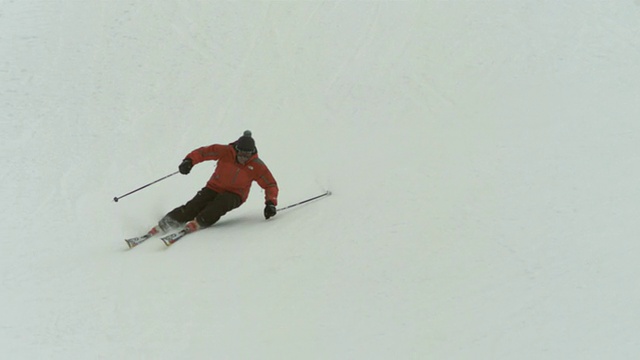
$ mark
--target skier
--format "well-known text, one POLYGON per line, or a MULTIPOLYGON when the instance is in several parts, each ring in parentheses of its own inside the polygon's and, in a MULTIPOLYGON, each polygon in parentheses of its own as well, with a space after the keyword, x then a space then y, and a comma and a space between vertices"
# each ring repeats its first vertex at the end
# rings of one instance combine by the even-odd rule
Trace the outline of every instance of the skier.
POLYGON ((185 204, 174 209, 165 215, 151 233, 161 232, 165 233, 183 227, 188 233, 213 225, 226 213, 240 206, 247 200, 252 182, 256 181, 265 191, 265 199, 264 218, 268 219, 276 215, 277 198, 279 190, 275 179, 264 162, 259 158, 255 142, 250 131, 246 130, 240 138, 227 145, 215 144, 198 148, 187 154, 179 166, 180 173, 185 175, 189 174, 193 166, 204 161, 217 160, 216 168, 206 185, 190 200, 185 204))

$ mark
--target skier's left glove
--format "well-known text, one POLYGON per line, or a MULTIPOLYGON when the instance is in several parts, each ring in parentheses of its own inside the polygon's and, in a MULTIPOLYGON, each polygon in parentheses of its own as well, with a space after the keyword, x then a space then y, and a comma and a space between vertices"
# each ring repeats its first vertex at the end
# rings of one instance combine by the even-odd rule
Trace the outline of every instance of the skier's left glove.
POLYGON ((269 219, 271 217, 275 216, 277 211, 276 208, 276 207, 271 200, 269 200, 265 202, 264 215, 265 219, 269 219))

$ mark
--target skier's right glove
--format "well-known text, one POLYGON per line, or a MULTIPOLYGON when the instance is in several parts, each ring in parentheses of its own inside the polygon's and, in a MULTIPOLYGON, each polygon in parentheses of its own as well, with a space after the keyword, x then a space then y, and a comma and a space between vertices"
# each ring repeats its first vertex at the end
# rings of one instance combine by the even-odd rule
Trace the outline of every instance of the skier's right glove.
POLYGON ((270 201, 266 201, 265 205, 264 214, 265 219, 269 219, 271 217, 275 216, 277 211, 275 206, 272 201, 268 200, 270 201))
POLYGON ((185 158, 179 166, 179 172, 184 175, 189 174, 193 166, 193 163, 191 159, 189 158, 185 158))

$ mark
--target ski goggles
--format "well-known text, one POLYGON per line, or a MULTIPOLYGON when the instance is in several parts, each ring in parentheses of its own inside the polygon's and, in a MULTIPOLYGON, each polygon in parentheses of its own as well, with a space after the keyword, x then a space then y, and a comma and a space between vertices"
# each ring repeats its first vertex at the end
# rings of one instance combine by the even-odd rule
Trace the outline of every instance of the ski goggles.
POLYGON ((244 150, 238 149, 236 146, 236 151, 238 156, 243 156, 250 157, 255 152, 251 151, 244 150))

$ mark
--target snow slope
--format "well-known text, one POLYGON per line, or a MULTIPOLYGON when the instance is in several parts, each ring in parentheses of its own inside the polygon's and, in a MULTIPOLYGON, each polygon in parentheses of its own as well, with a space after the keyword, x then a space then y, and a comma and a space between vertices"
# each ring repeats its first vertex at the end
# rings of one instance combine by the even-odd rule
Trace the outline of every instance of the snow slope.
POLYGON ((637 178, 640 173, 640 3, 636 1, 462 1, 352 2, 38 1, 4 1, 0 10, 0 127, 3 246, 0 265, 0 353, 14 359, 637 359, 640 355, 638 268, 637 178), (200 164, 187 176, 175 176, 114 203, 111 199, 174 171, 185 154, 198 146, 233 141, 246 129, 252 129, 261 155, 279 181, 282 207, 330 189, 333 196, 290 210, 264 222, 261 189, 256 186, 247 202, 211 228, 189 236, 169 249, 154 239, 129 252, 122 239, 143 233, 165 213, 190 198, 207 181, 215 163, 200 164))

